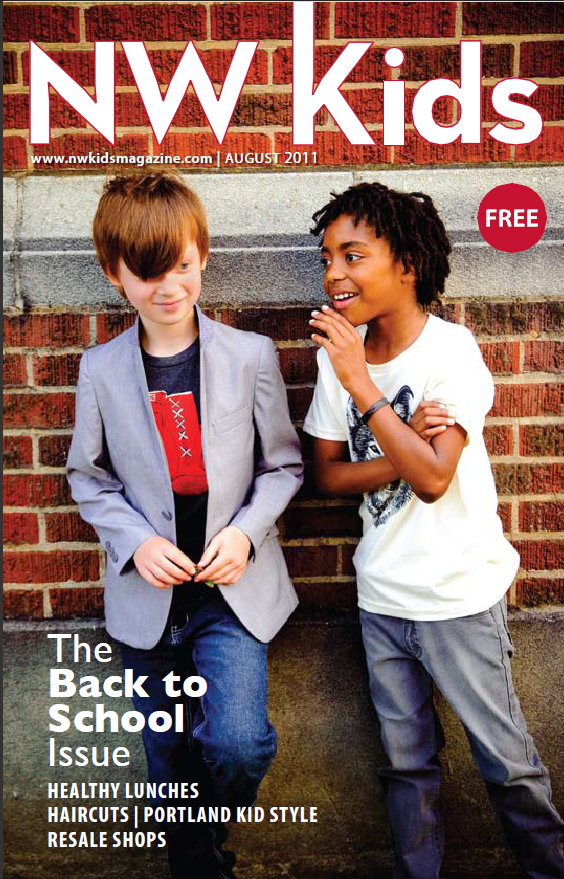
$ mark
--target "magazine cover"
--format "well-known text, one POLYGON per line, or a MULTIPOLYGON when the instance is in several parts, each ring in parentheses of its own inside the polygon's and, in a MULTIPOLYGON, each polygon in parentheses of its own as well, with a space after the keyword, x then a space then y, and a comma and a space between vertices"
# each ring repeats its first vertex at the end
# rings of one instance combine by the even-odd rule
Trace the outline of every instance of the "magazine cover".
POLYGON ((439 875, 439 809, 445 816, 444 876, 563 876, 564 729, 563 371, 564 7, 558 2, 9 2, 4 4, 4 874, 11 879, 172 876, 313 879, 401 876, 439 875), (388 678, 383 645, 401 623, 403 667, 417 670, 433 745, 429 752, 414 725, 410 678, 388 678), (204 531, 210 557, 192 558, 174 527, 184 513, 204 531), (185 346, 170 348, 178 289, 194 305, 201 286, 200 311, 187 311, 185 346), (174 243, 173 198, 189 218, 189 245, 174 243), (220 640, 205 642, 202 618, 222 611, 220 640), (154 201, 143 201, 132 178, 152 174, 154 201), (227 627, 245 646, 245 654, 227 652, 227 627), (198 583, 186 605, 185 592, 202 570, 213 588, 198 583), (159 668, 144 664, 166 637, 159 668), (166 688, 166 705, 150 689, 155 675, 166 688), (263 756, 249 731, 260 716, 263 756), (409 385, 400 371, 418 351, 409 385), (182 674, 168 658, 185 648, 182 674), (364 468, 375 467, 371 484, 354 477, 364 468), (157 539, 162 568, 152 584, 157 539), (408 289, 404 324, 398 296, 408 289), (266 642, 268 651, 268 727, 266 719, 266 642), (116 174, 130 181, 107 189, 116 174))

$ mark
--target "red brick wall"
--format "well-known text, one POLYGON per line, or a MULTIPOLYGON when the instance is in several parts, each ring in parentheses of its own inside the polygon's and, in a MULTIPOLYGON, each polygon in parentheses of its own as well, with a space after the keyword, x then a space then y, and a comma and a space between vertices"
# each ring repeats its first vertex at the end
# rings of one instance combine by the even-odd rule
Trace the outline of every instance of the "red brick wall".
MULTIPOLYGON (((101 614, 104 555, 91 528, 83 523, 72 504, 63 470, 73 423, 74 390, 80 349, 107 340, 131 323, 131 315, 124 312, 35 312, 5 316, 6 373, 4 458, 5 615, 60 618, 101 614)), ((513 605, 564 604, 563 506, 556 498, 564 492, 564 431, 558 415, 562 410, 562 385, 556 383, 564 368, 561 304, 528 300, 514 303, 470 300, 443 305, 443 316, 469 326, 476 335, 497 384, 495 403, 485 431, 500 498, 500 512, 506 533, 522 555, 522 570, 510 596, 513 605)), ((354 574, 351 560, 360 525, 354 498, 322 502, 314 494, 309 466, 305 486, 283 518, 282 538, 287 560, 305 609, 335 611, 355 606, 354 574)), ((307 344, 309 310, 305 308, 218 309, 211 315, 244 329, 253 329, 271 336, 278 345, 293 418, 300 425, 310 401, 315 377, 315 350, 307 344)), ((304 450, 308 459, 311 445, 304 436, 304 450)))
MULTIPOLYGON (((321 77, 350 39, 373 40, 375 44, 348 77, 342 90, 371 133, 375 147, 351 146, 324 109, 319 114, 315 145, 320 163, 325 166, 527 162, 560 162, 564 156, 563 94, 564 5, 557 3, 489 3, 317 2, 316 7, 317 45, 317 75, 321 77), (409 124, 404 148, 382 146, 382 80, 391 74, 382 57, 390 45, 403 46, 406 58, 402 67, 393 74, 407 81, 407 117, 410 121, 411 99, 420 84, 431 78, 458 76, 459 43, 462 38, 483 40, 484 130, 482 145, 428 145, 409 124), (534 144, 513 147, 493 141, 486 133, 498 120, 487 95, 500 79, 516 76, 531 78, 541 86, 530 100, 545 119, 545 131, 534 144)), ((95 40, 144 40, 162 86, 167 86, 188 40, 193 39, 211 78, 222 83, 238 39, 258 39, 260 43, 221 152, 283 150, 291 146, 291 59, 292 3, 134 3, 88 4, 82 3, 4 4, 4 168, 12 170, 32 170, 31 154, 83 154, 108 148, 108 143, 55 94, 51 99, 52 141, 48 147, 28 145, 29 58, 28 39, 33 39, 93 95, 95 40)), ((116 153, 194 155, 216 151, 218 145, 210 132, 194 94, 187 94, 161 147, 156 143, 120 44, 117 48, 116 153)), ((445 101, 437 110, 441 122, 456 121, 457 104, 445 101)))

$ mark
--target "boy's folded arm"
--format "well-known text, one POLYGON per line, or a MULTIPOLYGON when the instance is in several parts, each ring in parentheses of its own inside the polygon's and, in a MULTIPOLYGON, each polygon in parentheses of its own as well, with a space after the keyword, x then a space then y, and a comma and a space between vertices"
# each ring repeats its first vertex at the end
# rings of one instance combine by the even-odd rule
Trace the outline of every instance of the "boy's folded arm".
POLYGON ((457 423, 434 438, 428 443, 411 428, 401 420, 390 406, 386 406, 375 413, 368 423, 380 447, 400 476, 411 485, 416 495, 426 503, 433 503, 445 493, 455 473, 458 462, 466 441, 466 430, 457 423))
POLYGON ((113 563, 121 573, 140 544, 156 533, 148 521, 128 503, 124 496, 122 483, 111 470, 104 448, 104 431, 95 393, 88 371, 86 353, 81 360, 76 403, 76 424, 67 462, 67 475, 73 499, 78 505, 82 518, 95 528, 103 548, 107 550, 109 562, 113 563))
POLYGON ((248 536, 255 552, 259 549, 267 534, 301 486, 303 479, 303 465, 299 440, 290 420, 286 391, 273 343, 265 338, 262 345, 256 379, 253 415, 259 440, 253 487, 248 503, 242 507, 229 524, 236 526, 248 536))
POLYGON ((321 493, 329 495, 357 495, 365 492, 377 490, 399 478, 399 475, 385 456, 368 461, 351 462, 348 455, 348 445, 346 441, 339 441, 316 438, 314 442, 314 474, 317 487, 321 493))

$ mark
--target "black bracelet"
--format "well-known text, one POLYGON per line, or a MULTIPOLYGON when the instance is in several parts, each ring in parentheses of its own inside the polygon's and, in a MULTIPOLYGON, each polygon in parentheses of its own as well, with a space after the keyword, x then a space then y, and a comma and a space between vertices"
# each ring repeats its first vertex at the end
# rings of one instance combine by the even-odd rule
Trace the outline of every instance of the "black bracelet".
POLYGON ((374 414, 380 409, 387 405, 390 405, 389 400, 385 396, 381 396, 361 417, 361 419, 364 424, 368 424, 369 421, 374 414))

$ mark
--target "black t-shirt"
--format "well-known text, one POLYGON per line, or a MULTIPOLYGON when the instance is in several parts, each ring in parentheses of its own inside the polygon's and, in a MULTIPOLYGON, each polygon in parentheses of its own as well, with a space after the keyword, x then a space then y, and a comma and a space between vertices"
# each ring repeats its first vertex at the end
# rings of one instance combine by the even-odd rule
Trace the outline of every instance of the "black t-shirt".
MULTIPOLYGON (((153 413, 166 453, 173 490, 175 509, 177 546, 197 564, 204 550, 208 495, 206 477, 201 444, 200 421, 200 350, 198 338, 188 348, 170 357, 154 357, 142 349, 143 360, 153 413)), ((176 626, 184 625, 187 611, 212 595, 212 590, 204 584, 189 582, 175 586, 169 619, 176 626)))

